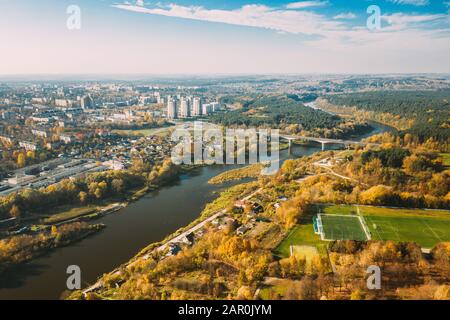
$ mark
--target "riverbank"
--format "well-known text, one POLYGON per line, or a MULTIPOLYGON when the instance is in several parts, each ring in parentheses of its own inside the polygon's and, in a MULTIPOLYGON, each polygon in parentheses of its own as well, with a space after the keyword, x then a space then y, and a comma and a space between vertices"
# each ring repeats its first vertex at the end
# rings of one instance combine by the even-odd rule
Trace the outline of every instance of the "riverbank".
MULTIPOLYGON (((112 214, 101 217, 97 220, 108 227, 99 232, 79 242, 75 245, 65 246, 18 267, 5 278, 0 279, 0 299, 57 299, 65 289, 66 277, 65 271, 69 261, 80 266, 82 270, 82 283, 94 283, 99 276, 112 270, 133 258, 151 244, 161 243, 164 239, 168 240, 177 234, 181 234, 185 230, 196 220, 201 218, 199 213, 204 211, 213 214, 215 205, 204 206, 218 199, 217 194, 233 186, 236 182, 227 182, 222 185, 212 185, 208 183, 210 179, 222 173, 240 167, 236 165, 216 165, 193 168, 189 171, 180 174, 178 178, 155 190, 150 190, 140 196, 139 200, 130 202, 126 207, 112 214)), ((279 159, 292 159, 313 154, 321 150, 319 145, 293 145, 290 150, 281 150, 279 159)))
POLYGON ((0 276, 12 268, 38 257, 46 254, 53 249, 69 245, 81 240, 103 229, 106 225, 100 224, 91 225, 84 223, 75 222, 63 225, 59 227, 54 226, 49 230, 45 230, 33 235, 20 235, 0 241, 0 248, 2 252, 0 259, 0 276))
POLYGON ((67 205, 53 210, 46 214, 34 214, 19 222, 20 223, 1 232, 0 255, 3 259, 3 265, 4 269, 9 269, 14 266, 30 261, 59 247, 67 246, 103 229, 107 226, 103 224, 88 225, 86 222, 99 219, 127 207, 130 203, 138 200, 147 194, 160 188, 160 187, 177 179, 182 175, 198 167, 199 166, 179 166, 179 169, 173 171, 173 175, 162 180, 160 185, 152 185, 134 189, 125 194, 121 202, 116 202, 118 197, 107 198, 101 201, 101 204, 83 206, 67 205), (60 243, 61 236, 59 236, 57 243, 53 243, 51 235, 59 228, 63 230, 67 230, 76 225, 81 227, 85 231, 78 234, 65 237, 63 243, 60 243), (17 249, 11 249, 17 247, 17 249))

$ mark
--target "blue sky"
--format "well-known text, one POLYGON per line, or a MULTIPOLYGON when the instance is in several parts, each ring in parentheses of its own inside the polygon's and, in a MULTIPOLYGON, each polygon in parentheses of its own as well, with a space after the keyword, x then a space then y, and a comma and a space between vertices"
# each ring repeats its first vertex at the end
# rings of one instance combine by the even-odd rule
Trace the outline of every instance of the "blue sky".
POLYGON ((229 0, 225 1, 183 0, 138 1, 82 0, 0 0, 0 49, 2 53, 0 61, 0 74, 92 74, 96 73, 113 74, 121 73, 176 74, 274 73, 381 73, 450 72, 450 0, 313 0, 307 1, 229 0), (381 30, 369 30, 365 24, 369 15, 366 11, 370 5, 377 5, 381 11, 381 30), (65 11, 70 4, 80 7, 81 29, 69 30, 66 25, 69 16, 65 11))

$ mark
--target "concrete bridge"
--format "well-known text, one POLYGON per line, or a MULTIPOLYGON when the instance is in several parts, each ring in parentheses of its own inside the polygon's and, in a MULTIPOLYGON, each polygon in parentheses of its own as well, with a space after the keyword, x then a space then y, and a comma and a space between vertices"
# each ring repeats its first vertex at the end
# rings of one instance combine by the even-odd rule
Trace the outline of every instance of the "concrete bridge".
POLYGON ((346 146, 347 147, 351 145, 365 146, 369 144, 373 145, 377 145, 373 143, 365 143, 365 142, 349 140, 339 139, 319 138, 315 137, 301 136, 290 135, 280 134, 280 139, 288 140, 289 144, 289 148, 291 147, 292 143, 292 141, 299 140, 313 141, 316 142, 321 143, 323 152, 325 149, 325 145, 328 144, 342 144, 346 146))

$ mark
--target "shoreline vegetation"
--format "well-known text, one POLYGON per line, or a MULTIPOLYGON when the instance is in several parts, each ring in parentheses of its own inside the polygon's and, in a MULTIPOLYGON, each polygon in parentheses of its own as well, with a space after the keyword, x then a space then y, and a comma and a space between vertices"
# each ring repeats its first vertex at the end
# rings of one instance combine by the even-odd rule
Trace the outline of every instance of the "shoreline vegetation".
POLYGON ((128 192, 121 198, 114 196, 107 197, 98 202, 86 205, 67 205, 59 206, 45 214, 28 212, 28 216, 21 212, 18 218, 18 225, 9 231, 3 231, 3 236, 0 240, 0 276, 12 266, 28 262, 51 251, 56 248, 66 246, 81 240, 104 229, 107 225, 101 224, 87 224, 88 221, 95 220, 124 208, 130 203, 138 200, 150 192, 154 191, 177 179, 182 175, 198 168, 199 166, 183 166, 178 166, 162 179, 158 182, 142 187, 137 187, 128 192))
POLYGON ((102 224, 98 224, 90 225, 84 222, 74 222, 58 226, 54 225, 46 230, 36 235, 32 235, 24 234, 1 240, 0 241, 0 277, 6 272, 16 265, 28 262, 38 257, 46 254, 53 249, 69 245, 79 241, 103 229, 106 225, 102 224))
POLYGON ((230 170, 224 172, 212 178, 207 182, 210 184, 221 184, 227 182, 245 179, 246 178, 255 178, 259 177, 263 168, 262 164, 253 164, 244 167, 230 170))

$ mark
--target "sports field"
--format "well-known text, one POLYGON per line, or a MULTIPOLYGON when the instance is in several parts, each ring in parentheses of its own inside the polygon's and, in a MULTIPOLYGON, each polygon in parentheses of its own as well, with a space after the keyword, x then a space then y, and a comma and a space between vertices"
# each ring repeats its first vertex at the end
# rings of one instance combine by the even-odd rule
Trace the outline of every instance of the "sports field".
POLYGON ((294 245, 294 246, 301 245, 310 245, 315 246, 320 243, 320 237, 314 233, 312 223, 308 222, 310 223, 300 224, 295 226, 277 247, 274 251, 274 254, 280 257, 285 258, 290 256, 290 247, 294 245))
POLYGON ((359 217, 350 215, 321 215, 321 219, 323 227, 323 239, 326 240, 367 240, 367 237, 361 224, 359 217))
POLYGON ((365 216, 365 219, 374 240, 386 240, 405 241, 416 242, 426 248, 433 247, 436 243, 450 241, 450 220, 415 217, 394 217, 372 216, 365 216))
POLYGON ((291 248, 291 255, 293 255, 299 258, 305 258, 305 259, 307 263, 311 263, 311 262, 315 256, 319 255, 318 249, 314 246, 308 245, 293 245, 289 248, 291 248))
POLYGON ((363 216, 370 233, 373 240, 387 240, 415 242, 425 248, 430 248, 440 242, 446 242, 450 241, 450 212, 443 210, 404 209, 362 206, 357 207, 344 205, 336 205, 320 208, 328 216, 331 214, 353 214, 358 212, 363 216))
POLYGON ((446 167, 450 167, 450 153, 441 153, 440 156, 442 157, 443 165, 446 167))

